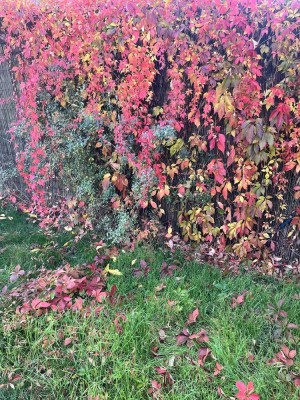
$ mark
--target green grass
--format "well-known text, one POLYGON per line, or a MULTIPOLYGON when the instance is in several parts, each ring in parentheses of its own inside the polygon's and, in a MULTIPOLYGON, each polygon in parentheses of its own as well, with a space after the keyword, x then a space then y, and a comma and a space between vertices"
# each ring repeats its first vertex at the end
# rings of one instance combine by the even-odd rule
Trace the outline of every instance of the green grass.
MULTIPOLYGON (((276 328, 267 318, 268 304, 285 298, 283 309, 288 312, 288 321, 300 324, 300 302, 292 297, 299 292, 299 284, 291 281, 280 281, 251 274, 223 277, 220 270, 193 262, 186 262, 181 253, 171 256, 158 249, 142 247, 131 253, 122 253, 110 267, 122 270, 123 276, 108 277, 108 286, 117 285, 118 300, 115 305, 106 304, 97 318, 93 313, 87 317, 71 311, 39 317, 29 317, 22 324, 13 307, 0 306, 2 321, 0 332, 0 385, 9 382, 9 377, 20 375, 20 379, 14 382, 14 388, 0 387, 0 399, 27 399, 38 400, 89 399, 141 400, 151 398, 147 392, 152 380, 163 381, 154 368, 158 366, 165 366, 174 378, 174 384, 162 388, 159 398, 169 400, 209 400, 218 399, 217 388, 221 387, 225 394, 225 399, 234 398, 236 381, 254 382, 255 392, 260 394, 262 400, 297 400, 300 395, 293 384, 285 381, 287 372, 284 368, 267 365, 267 361, 277 353, 284 342, 293 350, 298 345, 282 336, 278 342, 274 339, 276 328), (196 323, 189 326, 190 333, 195 333, 203 328, 207 330, 210 340, 208 345, 215 359, 207 359, 204 371, 197 363, 197 350, 201 345, 195 344, 190 348, 176 345, 176 336, 184 327, 188 316, 197 306, 200 311, 196 323), (152 268, 147 277, 138 279, 133 276, 131 261, 137 258, 136 265, 144 258, 152 268), (160 267, 163 260, 180 266, 172 278, 160 278, 160 267), (231 308, 231 298, 248 289, 244 303, 235 308, 231 308), (114 321, 118 312, 126 316, 122 334, 117 332, 114 321), (212 376, 216 361, 224 367, 219 376, 212 376), (165 330, 166 338, 163 342, 159 341, 159 329, 165 330), (68 337, 73 337, 72 343, 66 347, 63 340, 68 337), (247 358, 249 352, 255 356, 254 362, 249 362, 247 358), (152 347, 158 347, 156 357, 151 352, 152 347), (168 300, 175 302, 173 306, 168 305, 168 300), (167 287, 159 290, 162 283, 167 287)), ((71 238, 70 234, 48 236, 17 212, 9 211, 14 220, 0 220, 0 290, 4 285, 13 286, 9 281, 10 274, 18 263, 26 271, 34 271, 42 265, 52 269, 65 262, 78 264, 92 260, 95 253, 87 239, 73 246, 62 246, 71 238), (40 251, 32 252, 38 246, 40 251)), ((300 359, 297 354, 291 371, 300 372, 300 359)), ((296 342, 300 340, 299 329, 294 334, 296 342)))

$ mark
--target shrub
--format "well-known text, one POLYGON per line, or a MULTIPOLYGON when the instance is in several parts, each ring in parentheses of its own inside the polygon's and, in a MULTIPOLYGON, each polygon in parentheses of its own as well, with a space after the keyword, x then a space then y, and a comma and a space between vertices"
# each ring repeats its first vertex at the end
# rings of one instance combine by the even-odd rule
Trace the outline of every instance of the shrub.
MULTIPOLYGON (((1 3, 2 29, 5 34, 7 58, 18 51, 13 73, 20 86, 18 101, 20 120, 27 125, 25 150, 18 157, 19 170, 32 195, 32 208, 45 217, 51 208, 46 196, 47 184, 55 174, 60 177, 76 201, 84 201, 91 223, 101 230, 113 220, 117 228, 110 238, 115 241, 124 234, 133 216, 158 214, 167 226, 176 224, 187 241, 218 241, 220 249, 231 243, 238 256, 257 255, 268 239, 267 232, 298 206, 300 195, 299 174, 300 170, 299 39, 299 7, 297 1, 259 0, 221 1, 215 0, 138 2, 73 0, 34 2, 19 2, 12 8, 9 0, 1 3), (105 212, 102 226, 100 215, 105 212)), ((291 221, 295 232, 299 227, 298 215, 291 221)))

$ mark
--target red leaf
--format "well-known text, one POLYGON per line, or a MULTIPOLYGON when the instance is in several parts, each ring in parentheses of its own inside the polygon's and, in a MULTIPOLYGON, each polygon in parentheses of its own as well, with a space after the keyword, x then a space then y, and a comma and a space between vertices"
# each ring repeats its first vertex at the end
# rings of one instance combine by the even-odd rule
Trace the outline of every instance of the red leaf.
POLYGON ((114 284, 111 288, 109 295, 111 297, 113 297, 115 294, 117 290, 117 286, 114 284))
POLYGON ((224 178, 226 175, 226 170, 225 170, 223 162, 221 160, 217 160, 213 159, 207 166, 207 169, 209 173, 214 175, 214 178, 217 183, 223 184, 224 180, 224 178))
POLYGON ((160 390, 158 389, 161 389, 161 384, 159 383, 155 380, 154 380, 152 381, 151 382, 151 388, 148 389, 148 393, 151 394, 156 392, 160 390))
POLYGON ((180 334, 176 336, 176 341, 177 345, 182 345, 186 343, 188 339, 188 336, 182 335, 184 334, 180 334))
POLYGON ((213 375, 215 376, 219 375, 221 371, 224 367, 220 364, 217 362, 216 361, 216 365, 213 375))
POLYGON ((166 368, 162 367, 155 367, 155 369, 157 373, 162 375, 166 374, 167 371, 166 368))
POLYGON ((148 201, 142 200, 140 200, 140 207, 143 209, 147 208, 148 204, 148 201))
POLYGON ((158 389, 162 388, 161 387, 161 384, 160 384, 156 381, 152 381, 151 383, 153 388, 158 389))
POLYGON ((72 308, 75 310, 76 310, 76 309, 80 311, 82 309, 83 299, 81 298, 77 298, 76 297, 75 302, 72 308))
POLYGON ((64 344, 65 346, 69 345, 72 341, 73 339, 69 337, 64 340, 64 344))
POLYGON ((189 313, 188 319, 186 323, 188 325, 196 322, 196 320, 199 314, 199 311, 197 307, 190 315, 189 313))
POLYGON ((189 338, 191 340, 196 339, 197 342, 209 342, 209 337, 207 336, 207 332, 203 329, 201 329, 201 331, 195 334, 190 335, 189 338))
POLYGON ((297 387, 300 387, 300 378, 296 378, 294 381, 294 385, 297 387))
POLYGON ((228 167, 233 164, 235 157, 235 148, 232 146, 227 159, 227 167, 228 167))
POLYGON ((50 307, 51 304, 47 302, 43 301, 42 301, 39 299, 34 299, 31 304, 34 309, 46 308, 50 307))
POLYGON ((294 358, 296 355, 296 350, 291 350, 289 353, 289 358, 294 358))
POLYGON ((152 200, 150 200, 150 205, 153 207, 151 208, 157 209, 157 204, 152 200))
POLYGON ((218 138, 217 147, 223 154, 225 151, 225 135, 223 134, 219 134, 218 138))
POLYGON ((232 299, 231 304, 232 308, 238 307, 236 306, 242 304, 243 304, 245 299, 245 295, 247 292, 248 291, 244 291, 243 293, 239 295, 235 298, 234 296, 232 299))
POLYGON ((254 386, 253 382, 249 382, 246 387, 246 385, 243 382, 240 381, 236 382, 236 386, 238 389, 238 393, 236 394, 236 398, 242 400, 259 400, 260 398, 261 397, 257 394, 253 393, 254 391, 254 386))
POLYGON ((247 385, 247 392, 249 393, 253 392, 254 388, 254 386, 253 382, 249 382, 247 385))
POLYGON ((242 381, 237 381, 236 384, 237 389, 238 387, 239 392, 246 394, 247 387, 246 386, 242 381))
POLYGON ((102 302, 107 296, 107 292, 102 292, 101 289, 99 289, 95 291, 95 295, 96 299, 98 302, 102 302))
POLYGON ((211 350, 207 347, 203 347, 198 350, 198 364, 203 367, 206 359, 211 352, 211 350))

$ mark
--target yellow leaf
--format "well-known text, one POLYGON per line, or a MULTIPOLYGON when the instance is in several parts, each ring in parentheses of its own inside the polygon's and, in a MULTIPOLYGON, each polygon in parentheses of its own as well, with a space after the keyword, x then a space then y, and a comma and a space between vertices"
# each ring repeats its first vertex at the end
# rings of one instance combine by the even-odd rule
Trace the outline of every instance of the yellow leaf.
POLYGON ((184 141, 180 138, 179 138, 174 145, 170 147, 170 152, 171 156, 172 156, 178 152, 180 151, 184 144, 184 141))
POLYGON ((36 253, 41 251, 41 249, 37 248, 33 249, 32 248, 31 253, 36 253))
POLYGON ((157 116, 163 113, 163 108, 161 107, 157 107, 159 106, 153 108, 153 115, 156 116, 157 116))
POLYGON ((37 215, 36 214, 32 214, 30 213, 28 214, 30 218, 37 218, 37 215))
POLYGON ((82 59, 83 62, 87 62, 90 61, 91 56, 90 55, 88 52, 82 59))
POLYGON ((108 273, 112 275, 119 276, 124 275, 117 269, 110 269, 109 267, 109 263, 105 268, 104 270, 106 274, 107 273, 108 273))

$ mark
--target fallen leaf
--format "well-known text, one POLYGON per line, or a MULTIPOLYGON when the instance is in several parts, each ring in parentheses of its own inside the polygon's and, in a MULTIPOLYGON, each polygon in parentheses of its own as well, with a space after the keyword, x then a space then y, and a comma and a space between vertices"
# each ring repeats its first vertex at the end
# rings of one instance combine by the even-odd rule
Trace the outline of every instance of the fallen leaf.
POLYGON ((174 355, 170 357, 168 361, 168 365, 169 367, 173 367, 175 363, 175 358, 176 358, 174 355))
POLYGON ((72 338, 69 337, 64 340, 64 344, 65 346, 69 345, 72 341, 72 338))
POLYGON ((190 335, 189 339, 194 340, 194 338, 197 342, 201 343, 202 342, 209 342, 209 338, 207 334, 207 331, 203 329, 201 329, 198 333, 190 335))
POLYGON ((220 397, 224 397, 225 395, 224 391, 222 390, 220 386, 218 386, 217 393, 220 397))
POLYGON ((166 288, 166 285, 162 283, 156 287, 155 288, 156 293, 157 292, 161 291, 166 288))
POLYGON ((236 394, 236 398, 240 400, 259 400, 260 398, 260 396, 259 395, 254 393, 254 386, 253 382, 249 382, 246 386, 243 382, 237 380, 236 384, 237 390, 238 388, 238 393, 236 394))
POLYGON ((122 272, 121 272, 117 269, 111 269, 109 268, 109 264, 105 267, 104 272, 112 275, 119 276, 123 275, 122 272))
POLYGON ((167 371, 168 370, 164 367, 155 367, 155 369, 157 373, 162 375, 166 373, 167 371))
POLYGON ((186 323, 186 325, 188 325, 196 322, 196 320, 199 314, 199 311, 197 307, 190 315, 189 313, 188 319, 186 323))
POLYGON ((159 341, 162 342, 166 339, 167 336, 164 330, 162 329, 160 330, 159 331, 159 341))
POLYGON ((206 360, 209 355, 210 355, 211 351, 208 347, 201 347, 198 351, 198 364, 203 367, 206 360))
POLYGON ((220 364, 217 362, 216 361, 216 365, 213 375, 215 376, 219 375, 222 370, 224 367, 220 364))

